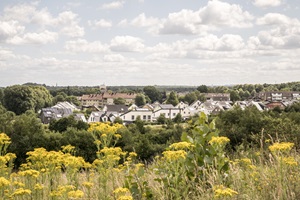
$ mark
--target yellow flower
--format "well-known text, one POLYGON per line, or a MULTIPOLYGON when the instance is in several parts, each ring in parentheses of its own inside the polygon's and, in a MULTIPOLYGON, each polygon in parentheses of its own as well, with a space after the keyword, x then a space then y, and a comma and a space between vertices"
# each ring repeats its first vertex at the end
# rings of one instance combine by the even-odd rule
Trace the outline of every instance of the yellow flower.
POLYGON ((187 142, 177 142, 179 143, 174 143, 169 146, 169 148, 177 150, 183 149, 181 150, 187 149, 189 149, 195 146, 191 143, 187 142))
POLYGON ((31 194, 31 190, 22 188, 17 188, 19 189, 16 189, 12 195, 12 196, 16 196, 29 195, 31 194))
POLYGON ((239 193, 235 191, 222 185, 218 185, 216 186, 215 186, 213 190, 214 190, 215 196, 217 198, 228 197, 228 196, 230 197, 235 195, 239 193))
POLYGON ((130 192, 128 188, 126 188, 118 187, 120 188, 116 188, 113 192, 114 194, 119 195, 124 195, 130 192))
POLYGON ((74 152, 76 147, 71 145, 65 145, 67 146, 62 146, 62 152, 67 153, 73 153, 74 152))
POLYGON ((36 185, 35 183, 34 190, 41 190, 45 187, 44 186, 38 183, 36 185))
POLYGON ((137 157, 137 153, 133 152, 130 152, 129 155, 131 157, 137 157))
POLYGON ((120 196, 120 197, 116 199, 118 200, 133 200, 133 197, 131 196, 120 196))
POLYGON ((165 159, 169 161, 173 161, 181 159, 185 159, 186 157, 187 152, 183 151, 185 150, 180 150, 172 151, 168 150, 170 151, 165 151, 162 153, 165 159))
POLYGON ((230 139, 226 137, 217 137, 213 136, 209 142, 209 144, 214 145, 214 144, 217 145, 222 146, 226 144, 230 141, 230 139))
POLYGON ((122 138, 123 137, 119 134, 115 134, 114 136, 118 139, 122 138))
POLYGON ((75 190, 77 191, 72 191, 68 192, 68 197, 71 198, 77 199, 78 198, 82 198, 84 196, 84 192, 80 190, 75 190))
POLYGON ((0 177, 0 188, 6 186, 10 185, 10 181, 3 177, 0 177))
POLYGON ((273 145, 269 146, 269 150, 274 153, 279 152, 289 152, 292 148, 294 145, 294 143, 287 142, 284 142, 280 143, 274 143, 273 145))
POLYGON ((82 185, 87 188, 89 188, 93 187, 94 184, 90 182, 83 182, 82 185))
POLYGON ((40 172, 35 170, 26 170, 24 171, 20 171, 18 174, 22 176, 31 176, 37 178, 39 176, 40 172))
POLYGON ((0 145, 4 145, 2 144, 7 145, 11 143, 11 140, 9 136, 8 136, 4 133, 0 133, 0 145))
POLYGON ((281 158, 281 159, 283 163, 288 165, 291 166, 297 166, 298 164, 296 160, 292 157, 285 157, 281 158))

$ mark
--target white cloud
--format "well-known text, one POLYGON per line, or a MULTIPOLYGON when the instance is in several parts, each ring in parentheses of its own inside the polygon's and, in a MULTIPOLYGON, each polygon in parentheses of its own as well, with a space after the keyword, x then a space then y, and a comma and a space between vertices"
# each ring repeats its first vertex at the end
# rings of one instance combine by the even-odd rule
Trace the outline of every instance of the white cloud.
POLYGON ((149 17, 147 18, 145 14, 146 13, 141 13, 141 14, 137 16, 137 17, 132 20, 131 20, 130 24, 134 26, 141 27, 146 27, 156 25, 160 22, 159 19, 153 17, 149 17))
POLYGON ((36 12, 36 9, 34 4, 22 3, 24 4, 19 4, 12 6, 8 6, 4 8, 4 19, 9 20, 16 20, 22 22, 30 22, 32 15, 32 14, 36 12))
POLYGON ((53 43, 57 40, 58 36, 58 34, 54 32, 51 32, 46 30, 40 33, 27 33, 22 36, 16 36, 12 38, 7 41, 8 43, 17 45, 26 44, 42 44, 53 43))
POLYGON ((125 61, 125 57, 120 54, 108 54, 110 55, 105 55, 103 58, 104 61, 107 62, 121 62, 125 61))
POLYGON ((257 36, 251 38, 250 44, 253 45, 250 47, 254 48, 256 44, 256 49, 265 49, 288 48, 300 48, 300 21, 295 18, 291 18, 279 13, 269 13, 262 17, 257 19, 257 24, 267 26, 267 29, 259 32, 257 36), (256 41, 255 44, 251 41, 256 41))
POLYGON ((231 4, 217 0, 213 0, 208 2, 207 6, 201 8, 197 11, 195 11, 184 9, 179 12, 169 14, 167 19, 162 23, 162 26, 159 31, 162 34, 197 34, 209 31, 210 30, 214 30, 222 26, 234 27, 239 28, 245 28, 253 26, 251 21, 255 18, 248 12, 243 10, 240 6, 235 4, 231 4))
POLYGON ((25 28, 24 26, 20 25, 18 21, 12 20, 8 21, 0 21, 0 41, 2 41, 15 36, 23 32, 24 32, 25 28))
POLYGON ((91 20, 88 21, 89 26, 96 27, 104 28, 108 28, 112 27, 112 22, 104 19, 100 19, 100 20, 89 21, 91 20))
POLYGON ((282 4, 283 0, 253 0, 253 4, 258 7, 274 7, 278 6, 282 4))
POLYGON ((106 52, 108 51, 108 47, 100 42, 99 41, 89 42, 83 39, 76 39, 78 40, 68 41, 67 41, 64 47, 67 51, 76 52, 97 53, 106 52))
POLYGON ((243 11, 243 10, 240 5, 235 4, 231 4, 217 0, 213 0, 208 2, 207 6, 199 10, 199 14, 201 19, 201 23, 205 24, 218 25, 240 28, 251 27, 252 25, 251 21, 255 18, 247 11, 243 11))
POLYGON ((143 51, 144 47, 144 45, 142 39, 136 37, 128 36, 117 36, 112 39, 110 44, 110 48, 112 51, 123 52, 138 52, 143 51))
POLYGON ((125 2, 126 1, 115 1, 113 2, 104 4, 100 7, 103 9, 118 9, 122 7, 123 7, 123 6, 125 2))

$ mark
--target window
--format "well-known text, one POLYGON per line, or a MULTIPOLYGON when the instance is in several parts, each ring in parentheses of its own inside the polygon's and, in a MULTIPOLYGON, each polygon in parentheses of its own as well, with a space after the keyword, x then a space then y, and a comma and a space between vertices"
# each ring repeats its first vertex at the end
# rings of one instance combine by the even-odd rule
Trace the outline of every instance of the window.
POLYGON ((148 115, 148 120, 151 120, 151 115, 148 115))
POLYGON ((176 113, 173 113, 173 115, 174 117, 176 113))
POLYGON ((143 115, 143 120, 146 120, 146 115, 143 115))
POLYGON ((135 120, 133 119, 135 118, 133 114, 131 117, 132 120, 135 120))

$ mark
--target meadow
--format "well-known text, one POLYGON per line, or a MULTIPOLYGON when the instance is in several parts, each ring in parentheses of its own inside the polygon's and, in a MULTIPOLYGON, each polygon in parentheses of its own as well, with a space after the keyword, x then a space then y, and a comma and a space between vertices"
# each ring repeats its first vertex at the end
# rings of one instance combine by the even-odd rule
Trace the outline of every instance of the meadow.
POLYGON ((18 169, 14 169, 13 162, 16 158, 15 154, 7 152, 7 148, 11 143, 11 139, 4 133, 0 133, 0 195, 2 199, 26 200, 32 199, 43 200, 80 199, 119 200, 142 199, 159 199, 163 200, 174 199, 272 199, 280 200, 289 199, 300 199, 300 156, 296 151, 293 143, 280 141, 274 138, 260 140, 259 148, 247 149, 242 146, 233 153, 226 153, 226 146, 230 141, 227 137, 219 136, 219 132, 215 127, 214 121, 208 122, 208 117, 203 114, 190 125, 191 129, 190 133, 183 133, 180 142, 171 144, 162 154, 155 157, 151 163, 140 162, 138 155, 134 152, 126 152, 115 145, 122 136, 117 131, 123 126, 119 124, 97 123, 91 124, 88 130, 94 139, 94 144, 89 145, 97 145, 96 159, 91 163, 86 162, 82 157, 76 156, 75 147, 70 145, 63 146, 60 151, 48 151, 43 148, 37 148, 33 151, 27 152, 27 160, 18 169))

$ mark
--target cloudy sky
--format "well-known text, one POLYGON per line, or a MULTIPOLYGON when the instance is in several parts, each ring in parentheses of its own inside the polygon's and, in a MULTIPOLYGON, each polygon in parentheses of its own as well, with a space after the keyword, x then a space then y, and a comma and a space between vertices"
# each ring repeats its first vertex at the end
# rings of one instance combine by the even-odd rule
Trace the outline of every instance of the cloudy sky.
POLYGON ((43 0, 37 1, 15 0, 0 0, 0 86, 5 86, 29 82, 44 83, 48 85, 86 85, 91 86, 103 84, 110 85, 188 85, 195 86, 203 84, 210 85, 241 84, 246 83, 275 83, 299 81, 300 69, 300 2, 296 0, 145 0, 92 0, 86 1, 72 0, 43 0))

